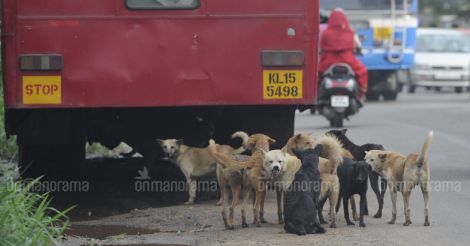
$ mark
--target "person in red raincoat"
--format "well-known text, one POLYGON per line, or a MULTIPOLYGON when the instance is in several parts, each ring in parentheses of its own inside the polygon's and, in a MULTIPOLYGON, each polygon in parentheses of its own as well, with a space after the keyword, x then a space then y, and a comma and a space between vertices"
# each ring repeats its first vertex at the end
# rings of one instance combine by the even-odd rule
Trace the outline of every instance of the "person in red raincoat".
POLYGON ((355 56, 353 52, 355 48, 354 33, 349 24, 343 10, 339 9, 334 9, 331 14, 328 21, 328 26, 321 36, 320 41, 320 47, 321 51, 319 65, 319 73, 320 77, 330 66, 336 63, 345 63, 349 64, 355 73, 357 82, 358 82, 360 89, 359 99, 363 99, 368 87, 368 79, 367 68, 355 56))

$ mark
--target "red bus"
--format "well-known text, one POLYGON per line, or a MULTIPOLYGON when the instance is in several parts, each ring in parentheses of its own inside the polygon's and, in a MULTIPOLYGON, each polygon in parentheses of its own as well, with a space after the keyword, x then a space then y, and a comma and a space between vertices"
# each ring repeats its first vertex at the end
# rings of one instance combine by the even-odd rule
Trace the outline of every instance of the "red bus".
POLYGON ((6 133, 17 136, 20 153, 20 162, 44 169, 45 163, 60 163, 64 166, 84 157, 85 142, 99 142, 109 148, 115 147, 123 140, 150 161, 159 153, 155 138, 184 138, 191 145, 203 145, 210 136, 225 143, 233 131, 263 132, 277 139, 279 147, 293 134, 295 109, 299 105, 312 105, 316 99, 317 43, 319 23, 318 1, 303 0, 37 0, 3 0, 2 45, 6 118, 6 133))

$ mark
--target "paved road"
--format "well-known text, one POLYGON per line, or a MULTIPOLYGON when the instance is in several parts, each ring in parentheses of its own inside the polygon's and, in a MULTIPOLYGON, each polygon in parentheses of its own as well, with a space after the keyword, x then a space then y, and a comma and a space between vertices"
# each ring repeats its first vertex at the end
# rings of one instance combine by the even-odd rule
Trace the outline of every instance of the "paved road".
MULTIPOLYGON (((214 205, 214 201, 205 202, 192 206, 175 206, 134 211, 131 213, 83 223, 97 225, 121 225, 153 228, 162 231, 156 234, 124 237, 121 243, 175 243, 205 245, 344 245, 467 245, 470 240, 469 230, 470 226, 468 209, 470 209, 470 98, 468 94, 439 93, 420 91, 416 95, 401 94, 398 102, 384 103, 368 103, 358 115, 352 117, 350 122, 345 122, 350 138, 357 143, 365 143, 370 142, 383 144, 387 149, 405 153, 420 150, 428 130, 435 129, 435 136, 430 155, 432 187, 430 206, 431 227, 423 227, 423 201, 419 190, 413 191, 411 199, 411 213, 413 224, 407 228, 401 225, 404 221, 402 200, 399 194, 397 224, 391 226, 386 223, 391 217, 390 206, 390 196, 387 191, 385 202, 384 215, 382 219, 366 218, 367 228, 346 227, 341 211, 338 216, 338 229, 329 229, 325 235, 312 235, 301 237, 285 234, 279 225, 271 223, 259 228, 237 229, 233 231, 224 231, 220 215, 220 209, 214 205)), ((313 132, 316 136, 328 130, 328 122, 321 116, 302 113, 297 116, 296 127, 297 132, 313 132)), ((267 219, 272 222, 276 221, 274 199, 272 194, 268 197, 267 212, 267 219)), ((368 199, 371 213, 377 208, 377 204, 370 190, 368 199)), ((81 241, 77 239, 71 239, 68 243, 73 245, 81 241)), ((236 224, 240 225, 238 208, 236 214, 236 224)))

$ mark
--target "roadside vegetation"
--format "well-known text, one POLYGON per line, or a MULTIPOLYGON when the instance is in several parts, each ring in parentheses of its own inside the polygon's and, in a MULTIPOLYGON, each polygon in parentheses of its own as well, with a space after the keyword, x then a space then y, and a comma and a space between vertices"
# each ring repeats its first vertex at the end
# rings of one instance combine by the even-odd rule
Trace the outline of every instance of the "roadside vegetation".
POLYGON ((38 179, 30 181, 15 180, 16 172, 16 168, 7 168, 3 163, 0 172, 0 245, 10 246, 23 245, 60 245, 64 231, 68 225, 68 221, 66 214, 70 209, 63 211, 59 211, 49 206, 50 199, 48 194, 40 194, 32 192, 31 188, 41 181, 38 179))
MULTIPOLYGON (((4 246, 29 245, 33 246, 40 245, 60 245, 64 231, 68 225, 68 221, 66 214, 70 209, 63 211, 59 211, 49 206, 50 199, 48 193, 42 194, 36 193, 31 190, 41 179, 26 181, 19 179, 18 169, 15 160, 18 149, 16 143, 16 137, 13 136, 7 139, 4 122, 4 113, 3 82, 0 81, 0 245, 4 246)), ((3 75, 0 67, 0 77, 3 75)))

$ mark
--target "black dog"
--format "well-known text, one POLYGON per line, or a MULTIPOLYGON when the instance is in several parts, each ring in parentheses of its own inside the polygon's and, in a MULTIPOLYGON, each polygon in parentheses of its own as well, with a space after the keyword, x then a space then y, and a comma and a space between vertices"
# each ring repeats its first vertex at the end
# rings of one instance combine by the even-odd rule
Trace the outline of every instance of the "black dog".
MULTIPOLYGON (((337 174, 339 179, 340 185, 340 197, 343 199, 344 215, 347 225, 354 225, 354 223, 350 221, 349 214, 348 201, 352 195, 356 194, 360 195, 360 218, 359 222, 361 227, 365 227, 364 218, 365 211, 366 205, 366 195, 368 187, 367 180, 372 168, 369 164, 363 161, 355 162, 347 158, 344 158, 343 162, 337 169, 337 174)), ((339 198, 336 208, 336 212, 338 212, 341 203, 339 198)))
MULTIPOLYGON (((375 150, 384 150, 383 146, 379 144, 367 144, 359 146, 350 141, 346 136, 347 128, 342 130, 332 130, 325 133, 337 137, 339 141, 343 144, 344 148, 350 151, 356 161, 364 161, 365 153, 366 151, 375 150)), ((371 172, 369 176, 371 186, 378 200, 379 208, 377 212, 373 217, 376 218, 381 218, 382 214, 384 199, 384 195, 386 191, 387 187, 387 183, 386 179, 382 178, 381 181, 381 189, 379 189, 379 179, 380 175, 375 172, 371 172)), ((368 207, 366 201, 365 214, 368 215, 368 207)))
POLYGON ((295 153, 302 162, 302 166, 296 174, 294 180, 286 193, 284 201, 284 218, 285 224, 284 229, 289 233, 300 235, 319 233, 324 233, 325 229, 320 225, 317 219, 317 211, 316 206, 321 186, 320 174, 318 168, 319 156, 324 146, 318 145, 313 149, 309 149, 302 152, 296 150, 295 153))

